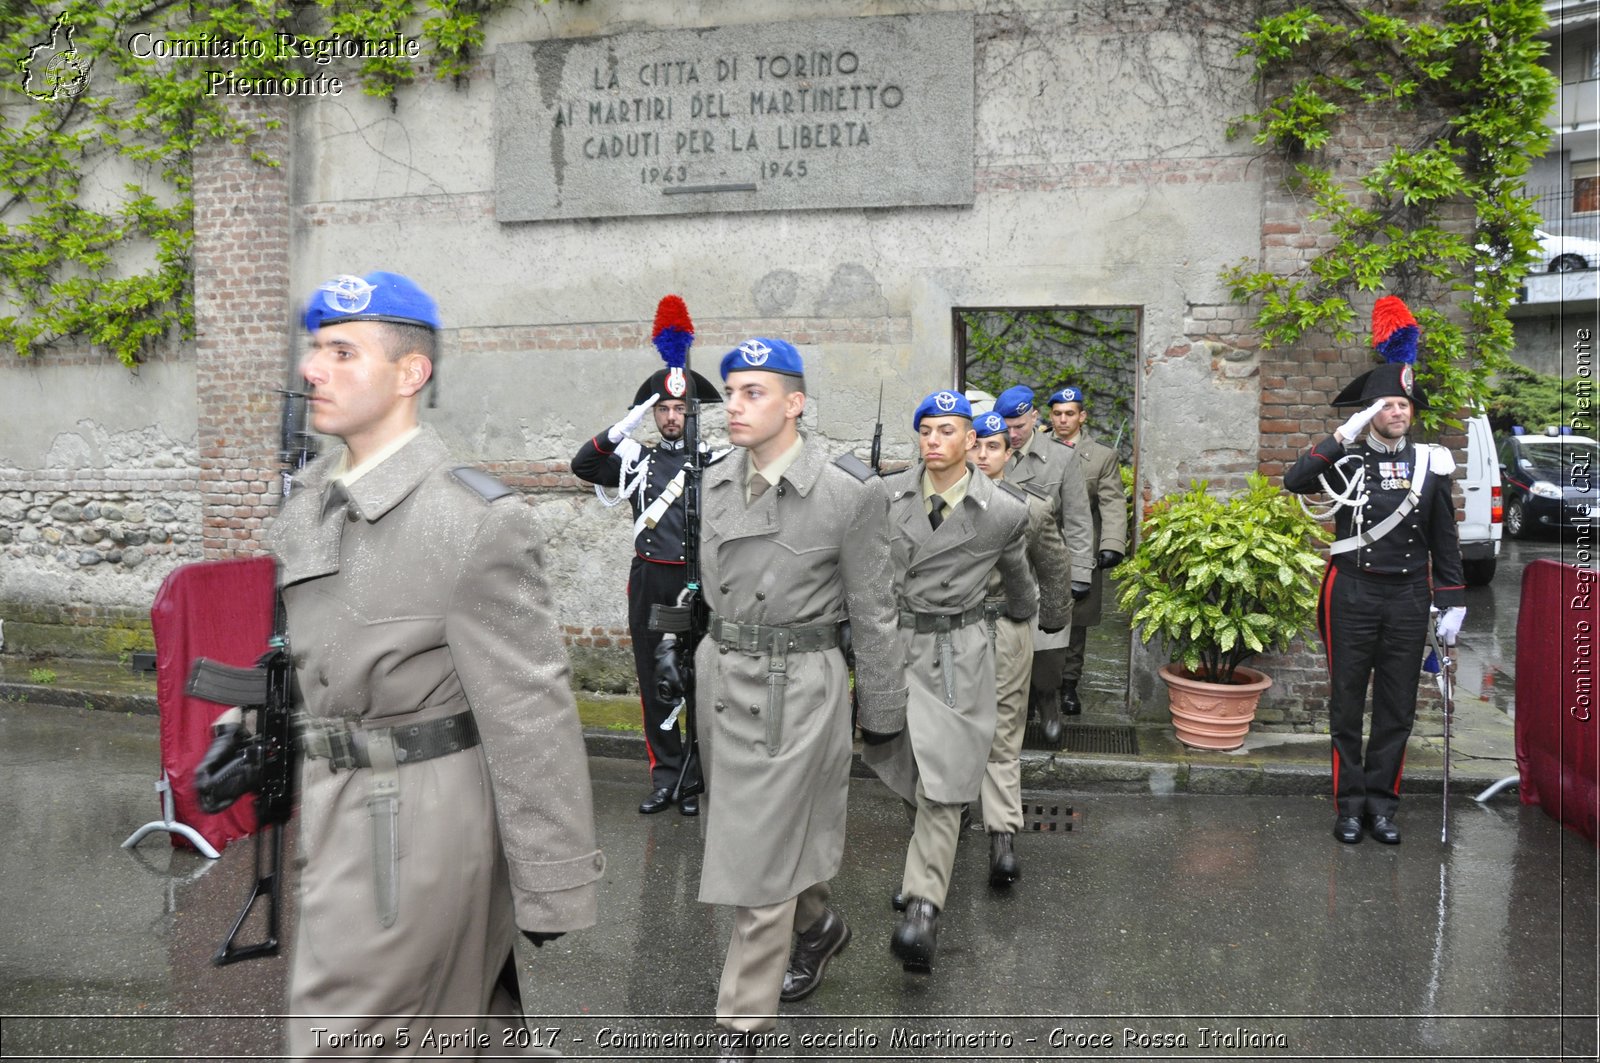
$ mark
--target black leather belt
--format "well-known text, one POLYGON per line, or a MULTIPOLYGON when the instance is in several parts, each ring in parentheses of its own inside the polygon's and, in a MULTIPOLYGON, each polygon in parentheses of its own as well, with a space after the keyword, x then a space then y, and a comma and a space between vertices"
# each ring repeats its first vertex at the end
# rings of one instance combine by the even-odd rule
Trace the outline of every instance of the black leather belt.
POLYGON ((402 765, 433 759, 477 746, 481 741, 471 710, 423 723, 371 728, 352 726, 349 722, 302 718, 299 737, 301 748, 308 757, 329 759, 331 771, 372 767, 368 746, 372 734, 387 734, 394 746, 396 763, 402 765))
POLYGON ((985 618, 985 605, 981 603, 963 612, 956 614, 943 614, 921 613, 902 609, 898 613, 898 627, 914 629, 918 633, 930 633, 951 631, 977 622, 985 618))
POLYGON ((775 644, 789 653, 816 652, 838 646, 840 642, 839 625, 835 623, 784 627, 730 622, 713 614, 708 627, 708 637, 722 647, 755 656, 763 656, 773 652, 775 644))

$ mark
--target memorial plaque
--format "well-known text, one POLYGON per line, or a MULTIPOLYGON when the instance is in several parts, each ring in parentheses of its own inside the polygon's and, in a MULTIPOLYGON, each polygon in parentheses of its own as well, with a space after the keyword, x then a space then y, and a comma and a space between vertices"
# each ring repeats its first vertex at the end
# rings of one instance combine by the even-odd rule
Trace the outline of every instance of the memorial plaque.
POLYGON ((803 21, 501 45, 495 56, 496 214, 501 222, 711 212, 969 204, 973 201, 974 48, 972 15, 961 13, 803 21))

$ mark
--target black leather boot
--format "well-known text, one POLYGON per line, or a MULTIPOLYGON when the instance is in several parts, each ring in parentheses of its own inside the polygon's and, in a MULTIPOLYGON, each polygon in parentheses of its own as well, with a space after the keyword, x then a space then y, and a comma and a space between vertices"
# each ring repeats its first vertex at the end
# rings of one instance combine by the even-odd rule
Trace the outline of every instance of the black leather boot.
POLYGON ((831 958, 845 948, 851 937, 851 932, 843 919, 831 909, 825 909, 823 916, 811 927, 798 935, 784 977, 780 994, 780 1001, 791 1002, 803 999, 820 986, 827 965, 831 958))
POLYGON ((1080 715, 1082 710, 1075 680, 1063 680, 1059 695, 1059 707, 1062 714, 1068 716, 1080 715))
POLYGON ((936 950, 938 909, 931 901, 918 897, 909 897, 905 914, 891 937, 891 952, 902 961, 903 970, 921 973, 931 973, 936 950))
POLYGON ((1019 861, 1013 848, 1014 834, 995 832, 989 834, 990 846, 990 860, 989 883, 994 888, 1006 888, 1019 879, 1021 874, 1019 861))

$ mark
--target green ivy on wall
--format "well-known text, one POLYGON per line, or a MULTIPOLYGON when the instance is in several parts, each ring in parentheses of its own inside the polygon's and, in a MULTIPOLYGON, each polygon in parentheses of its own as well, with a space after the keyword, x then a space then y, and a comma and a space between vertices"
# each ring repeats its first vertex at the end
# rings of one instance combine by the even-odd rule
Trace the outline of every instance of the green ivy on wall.
POLYGON ((1547 47, 1537 36, 1548 25, 1539 0, 1444 0, 1364 6, 1337 0, 1315 2, 1259 19, 1240 54, 1255 57, 1257 79, 1269 87, 1262 109, 1239 118, 1240 127, 1255 127, 1255 142, 1275 147, 1293 162, 1290 186, 1310 203, 1308 219, 1325 224, 1334 242, 1290 276, 1242 264, 1223 272, 1234 299, 1255 309, 1257 327, 1268 346, 1290 346, 1309 332, 1325 331, 1344 344, 1358 338, 1353 296, 1381 292, 1406 298, 1424 333, 1417 374, 1434 399, 1419 419, 1428 429, 1453 420, 1458 409, 1482 404, 1492 374, 1508 365, 1513 342, 1508 312, 1534 246, 1538 215, 1523 190, 1523 176, 1549 140, 1544 120, 1554 97, 1556 80, 1539 62, 1547 47), (1341 135, 1395 111, 1417 115, 1427 126, 1391 147, 1386 157, 1352 178, 1332 155, 1341 135))
POLYGON ((223 92, 243 82, 270 81, 295 91, 319 78, 341 77, 345 85, 384 98, 422 72, 438 78, 461 78, 483 40, 484 20, 507 0, 110 0, 72 0, 60 9, 40 10, 9 3, 0 8, 0 68, 14 73, 0 76, 0 344, 24 358, 66 343, 102 346, 131 368, 164 337, 193 335, 191 161, 196 147, 215 137, 246 143, 252 131, 228 113, 223 92), (391 42, 358 56, 347 42, 391 42), (233 85, 217 84, 212 71, 233 75, 233 85))

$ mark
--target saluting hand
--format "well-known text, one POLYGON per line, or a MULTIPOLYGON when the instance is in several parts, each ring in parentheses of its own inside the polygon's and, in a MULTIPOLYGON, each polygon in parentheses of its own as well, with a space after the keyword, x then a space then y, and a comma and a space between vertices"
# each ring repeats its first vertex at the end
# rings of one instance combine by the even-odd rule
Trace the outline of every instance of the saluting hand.
POLYGON ((1351 417, 1335 431, 1335 435, 1340 442, 1347 445, 1355 441, 1372 420, 1384 407, 1386 399, 1381 398, 1374 401, 1372 405, 1351 417))
POLYGON ((643 420, 649 410, 659 400, 660 394, 656 393, 651 395, 647 400, 630 409, 624 418, 608 429, 607 436, 611 444, 618 444, 635 430, 643 420))

